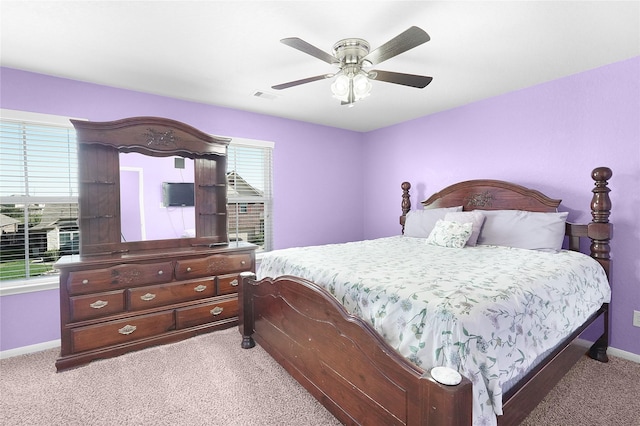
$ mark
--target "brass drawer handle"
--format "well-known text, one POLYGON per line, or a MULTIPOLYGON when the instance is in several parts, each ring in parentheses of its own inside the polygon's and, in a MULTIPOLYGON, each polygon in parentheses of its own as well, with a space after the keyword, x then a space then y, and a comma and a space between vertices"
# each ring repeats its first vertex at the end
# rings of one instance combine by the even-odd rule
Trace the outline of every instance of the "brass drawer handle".
POLYGON ((141 296, 139 297, 144 301, 148 301, 152 300, 157 296, 154 294, 148 293, 141 296))
POLYGON ((104 307, 108 305, 108 301, 97 300, 97 301, 90 304, 90 308, 91 307, 95 309, 99 309, 104 307))
POLYGON ((187 267, 186 270, 187 272, 191 272, 192 268, 191 267, 187 267))
POLYGON ((216 316, 222 313, 223 312, 223 308, 218 306, 216 306, 209 312, 213 315, 216 316))
POLYGON ((128 335, 134 332, 137 328, 136 326, 130 325, 126 325, 126 326, 118 330, 119 333, 123 335, 128 335))
POLYGON ((235 279, 229 283, 230 285, 234 287, 237 286, 238 286, 239 282, 238 279, 235 279))
POLYGON ((195 290, 193 291, 200 292, 204 292, 202 291, 206 290, 207 286, 203 285, 199 285, 193 289, 195 290))
POLYGON ((88 279, 84 279, 83 281, 82 279, 82 284, 86 284, 85 285, 89 283, 89 280, 88 279))

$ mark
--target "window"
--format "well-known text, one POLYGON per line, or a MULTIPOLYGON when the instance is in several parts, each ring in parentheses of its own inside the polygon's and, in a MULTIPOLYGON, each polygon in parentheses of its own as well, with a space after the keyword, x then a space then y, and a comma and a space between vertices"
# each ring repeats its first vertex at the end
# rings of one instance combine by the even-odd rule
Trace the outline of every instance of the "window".
POLYGON ((272 154, 274 143, 233 138, 228 149, 227 174, 228 188, 228 233, 231 240, 242 240, 258 245, 262 251, 272 250, 272 228, 271 224, 272 202, 272 154))
MULTIPOLYGON (((77 147, 75 131, 68 118, 2 109, 0 123, 0 281, 7 282, 55 274, 54 263, 62 255, 75 254, 79 252, 77 161, 77 147)), ((274 143, 268 142, 233 138, 228 150, 227 172, 228 190, 228 230, 230 239, 247 241, 256 244, 264 251, 270 250, 272 242, 271 214, 272 208, 272 154, 274 143)))
POLYGON ((77 219, 78 206, 77 173, 77 156, 75 132, 68 118, 7 110, 3 110, 0 125, 0 280, 15 280, 54 273, 53 264, 61 254, 77 253, 78 230, 77 219))

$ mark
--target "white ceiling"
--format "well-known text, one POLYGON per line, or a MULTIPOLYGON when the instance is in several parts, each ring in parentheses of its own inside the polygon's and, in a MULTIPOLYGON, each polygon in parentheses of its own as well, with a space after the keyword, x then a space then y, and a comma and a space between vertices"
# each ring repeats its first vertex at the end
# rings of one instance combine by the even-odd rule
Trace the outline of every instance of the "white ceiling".
POLYGON ((0 1, 1 46, 0 55, 2 66, 204 103, 359 131, 368 131, 523 88, 640 55, 640 1, 336 1, 0 1), (349 109, 331 96, 329 79, 278 91, 271 89, 272 85, 336 71, 331 65, 278 42, 284 37, 299 37, 330 54, 333 44, 343 38, 358 37, 369 41, 372 50, 415 24, 430 34, 431 41, 378 65, 376 69, 432 76, 434 80, 424 90, 374 81, 372 95, 349 109), (276 95, 273 100, 253 96, 256 91, 276 95))

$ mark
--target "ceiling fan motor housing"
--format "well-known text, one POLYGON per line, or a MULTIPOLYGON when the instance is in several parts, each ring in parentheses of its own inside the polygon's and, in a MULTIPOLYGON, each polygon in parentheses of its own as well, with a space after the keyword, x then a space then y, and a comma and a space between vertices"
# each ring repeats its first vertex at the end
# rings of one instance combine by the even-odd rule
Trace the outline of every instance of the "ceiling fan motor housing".
POLYGON ((349 38, 338 41, 333 47, 333 52, 335 57, 340 60, 341 67, 348 65, 366 65, 359 62, 369 53, 370 47, 369 43, 363 39, 355 38, 349 38))

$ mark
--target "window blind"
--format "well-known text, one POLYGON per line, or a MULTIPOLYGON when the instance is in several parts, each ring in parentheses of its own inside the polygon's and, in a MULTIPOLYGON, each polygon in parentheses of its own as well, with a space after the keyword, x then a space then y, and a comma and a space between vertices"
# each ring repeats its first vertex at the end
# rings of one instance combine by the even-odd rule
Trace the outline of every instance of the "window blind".
POLYGON ((36 117, 37 122, 22 118, 21 114, 3 110, 0 122, 0 221, 1 229, 0 252, 0 271, 2 280, 22 279, 54 272, 53 264, 61 254, 77 253, 78 236, 77 217, 78 186, 77 181, 77 153, 75 131, 67 118, 56 117, 52 120, 36 117))
POLYGON ((231 240, 242 240, 258 245, 260 250, 267 251, 272 249, 272 159, 273 143, 260 141, 241 140, 233 139, 228 148, 227 175, 228 186, 227 190, 228 210, 228 233, 231 240))

